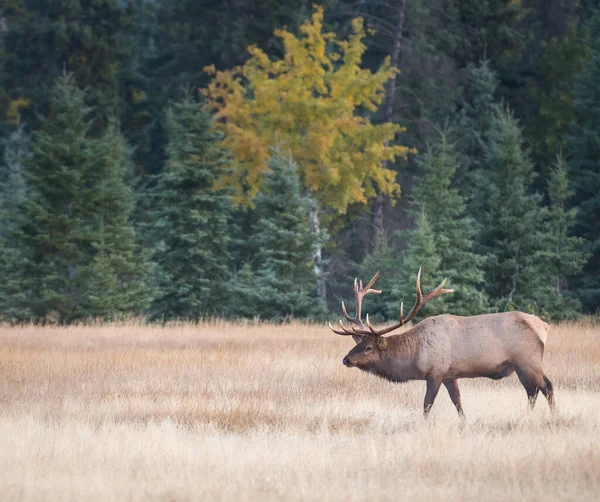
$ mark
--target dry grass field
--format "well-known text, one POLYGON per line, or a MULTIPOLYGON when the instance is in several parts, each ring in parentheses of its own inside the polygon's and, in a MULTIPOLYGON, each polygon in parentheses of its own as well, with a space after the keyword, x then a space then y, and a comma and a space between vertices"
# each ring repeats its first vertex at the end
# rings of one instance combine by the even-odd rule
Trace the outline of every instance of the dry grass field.
POLYGON ((546 371, 555 384, 558 412, 553 418, 543 397, 533 413, 528 413, 525 393, 514 375, 499 382, 486 379, 460 381, 467 421, 462 425, 443 388, 428 421, 421 419, 425 382, 393 384, 340 364, 353 341, 330 333, 324 326, 293 325, 267 326, 210 323, 199 326, 175 325, 164 328, 131 325, 0 328, 0 500, 109 501, 262 500, 393 501, 488 501, 493 500, 594 501, 600 498, 600 326, 564 325, 552 328, 546 353, 546 371))

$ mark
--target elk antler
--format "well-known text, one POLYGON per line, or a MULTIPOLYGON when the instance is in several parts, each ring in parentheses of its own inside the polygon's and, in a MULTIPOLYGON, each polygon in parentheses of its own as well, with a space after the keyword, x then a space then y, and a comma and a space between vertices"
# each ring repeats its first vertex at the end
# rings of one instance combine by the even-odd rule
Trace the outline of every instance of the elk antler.
POLYGON ((364 288, 362 282, 355 278, 354 283, 354 288, 356 308, 356 312, 354 317, 351 317, 347 312, 344 302, 342 302, 342 308, 344 315, 348 321, 352 323, 353 325, 351 330, 346 327, 340 319, 341 331, 335 329, 329 324, 331 329, 337 334, 344 335, 363 335, 369 333, 366 330, 361 318, 362 301, 363 297, 370 293, 381 294, 381 290, 371 289, 375 282, 379 276, 379 270, 364 288))
MULTIPOLYGON (((343 310, 347 319, 357 325, 360 329, 357 329, 353 326, 351 331, 346 328, 340 320, 343 332, 335 330, 330 326, 335 333, 343 335, 357 335, 361 336, 368 335, 381 336, 397 329, 412 320, 425 303, 434 298, 441 295, 454 292, 454 289, 443 289, 447 279, 446 277, 438 287, 423 296, 420 283, 421 273, 421 267, 418 272, 416 284, 416 301, 410 313, 405 318, 403 311, 403 303, 401 303, 400 312, 400 318, 398 323, 380 330, 375 330, 370 323, 367 313, 366 319, 367 331, 360 320, 360 303, 357 295, 357 317, 353 318, 349 317, 342 301, 343 310)), ((366 288, 370 288, 379 274, 378 272, 366 288)), ((365 292, 363 296, 371 292, 375 292, 380 293, 381 291, 370 290, 365 292)), ((355 294, 357 294, 356 279, 355 281, 355 294)), ((360 300, 363 300, 361 295, 360 300)))

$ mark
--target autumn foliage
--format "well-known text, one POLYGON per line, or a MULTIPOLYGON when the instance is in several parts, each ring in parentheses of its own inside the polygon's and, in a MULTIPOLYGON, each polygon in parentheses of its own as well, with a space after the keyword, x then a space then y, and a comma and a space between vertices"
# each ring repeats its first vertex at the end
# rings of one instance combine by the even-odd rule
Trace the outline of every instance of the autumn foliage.
POLYGON ((275 145, 288 149, 298 164, 302 183, 321 206, 343 214, 351 203, 364 203, 376 194, 376 188, 392 197, 400 194, 395 171, 388 169, 383 161, 392 161, 409 153, 409 148, 392 143, 402 126, 392 123, 372 124, 367 114, 377 110, 384 97, 384 84, 397 72, 387 58, 376 73, 360 67, 366 47, 363 43, 365 32, 362 18, 355 19, 352 24, 352 33, 347 40, 337 40, 334 33, 323 33, 323 9, 316 7, 311 19, 302 24, 299 38, 285 29, 274 32, 282 41, 285 52, 283 59, 271 60, 267 54, 254 45, 248 48, 251 56, 245 64, 226 71, 216 71, 213 66, 206 69, 215 76, 204 92, 208 106, 216 115, 217 125, 225 134, 224 145, 236 159, 235 168, 221 174, 219 185, 235 189, 237 202, 246 203, 260 190, 261 174, 266 170, 270 149, 275 145))

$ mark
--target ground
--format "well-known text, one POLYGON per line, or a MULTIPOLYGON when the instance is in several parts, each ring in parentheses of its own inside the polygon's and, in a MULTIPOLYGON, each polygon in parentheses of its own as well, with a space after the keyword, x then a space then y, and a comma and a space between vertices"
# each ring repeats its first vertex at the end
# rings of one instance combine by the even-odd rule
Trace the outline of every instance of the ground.
POLYGON ((596 500, 600 491, 600 326, 569 324, 551 328, 546 354, 546 372, 555 385, 558 412, 553 418, 541 395, 534 413, 528 413, 526 395, 515 376, 499 381, 484 379, 460 380, 467 423, 461 423, 443 388, 426 422, 421 413, 425 382, 393 384, 342 365, 342 359, 353 344, 350 337, 335 336, 324 325, 235 325, 217 321, 196 326, 181 324, 163 328, 131 324, 101 326, 0 328, 0 499, 5 500, 58 501, 79 500, 144 501, 229 500, 426 501, 596 500))

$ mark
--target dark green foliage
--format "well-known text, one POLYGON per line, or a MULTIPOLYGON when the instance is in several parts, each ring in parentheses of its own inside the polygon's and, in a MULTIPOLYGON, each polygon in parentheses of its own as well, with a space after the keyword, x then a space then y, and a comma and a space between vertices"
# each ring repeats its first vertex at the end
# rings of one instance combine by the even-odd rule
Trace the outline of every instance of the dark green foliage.
POLYGON ((82 190, 87 199, 89 219, 87 231, 93 236, 93 260, 84 273, 89 275, 82 287, 84 294, 82 300, 82 315, 91 315, 97 317, 111 318, 144 312, 150 304, 151 296, 146 281, 149 269, 144 263, 131 217, 134 203, 132 191, 127 181, 131 179, 132 173, 131 152, 119 130, 119 124, 112 120, 103 136, 93 144, 96 154, 90 190, 82 190))
POLYGON ((589 256, 583 250, 585 242, 582 238, 571 235, 577 215, 577 211, 566 207, 567 202, 574 193, 569 187, 567 170, 563 158, 559 156, 553 168, 551 178, 548 182, 548 189, 550 201, 550 206, 546 211, 545 217, 547 228, 545 232, 545 240, 542 251, 537 253, 536 257, 540 260, 542 267, 548 274, 550 280, 546 286, 540 289, 540 295, 543 301, 541 307, 546 316, 554 321, 576 318, 582 306, 570 290, 570 280, 580 274, 589 256))
POLYGON ((580 300, 587 312, 596 312, 600 307, 600 89, 598 85, 600 78, 600 11, 596 11, 589 25, 589 47, 591 58, 586 70, 576 82, 575 91, 575 107, 577 122, 573 124, 569 143, 570 159, 569 163, 570 175, 575 191, 571 204, 578 207, 577 223, 575 229, 576 235, 583 237, 587 242, 586 249, 591 255, 589 260, 576 284, 580 300))
POLYGON ((583 13, 581 0, 522 0, 524 15, 520 23, 524 41, 522 50, 512 56, 511 73, 503 89, 503 95, 510 101, 511 107, 519 117, 524 131, 524 138, 530 147, 532 159, 543 176, 539 178, 537 188, 541 190, 544 184, 544 179, 550 176, 551 167, 557 154, 566 147, 566 138, 569 128, 575 117, 574 112, 573 81, 586 67, 589 55, 585 41, 585 29, 579 18, 583 13))
MULTIPOLYGON (((160 64, 160 34, 157 7, 155 1, 137 0, 133 21, 120 37, 120 45, 128 54, 121 66, 118 79, 121 102, 121 126, 128 141, 134 148, 135 172, 142 177, 158 173, 164 165, 164 149, 167 141, 165 127, 165 111, 167 104, 162 86, 158 76, 158 68, 160 64)), ((180 87, 175 87, 179 99, 181 91, 180 87)))
POLYGON ((85 264, 86 254, 92 249, 93 237, 85 228, 89 205, 80 188, 91 185, 95 153, 91 147, 87 134, 91 124, 84 101, 84 93, 75 86, 72 76, 59 78, 50 95, 50 116, 43 120, 42 128, 34 137, 34 154, 27 171, 27 178, 32 190, 32 196, 27 205, 27 220, 23 228, 23 240, 27 248, 31 250, 31 269, 27 271, 33 282, 31 294, 31 311, 37 317, 42 318, 51 313, 62 321, 69 321, 77 315, 78 303, 81 291, 77 290, 78 275, 85 264))
MULTIPOLYGON (((458 315, 472 315, 485 312, 487 307, 487 297, 481 290, 484 282, 483 269, 484 258, 473 251, 473 245, 476 234, 475 223, 467 214, 465 199, 452 184, 454 178, 460 167, 453 145, 449 144, 446 134, 442 133, 439 137, 420 158, 419 164, 423 172, 422 180, 413 192, 414 198, 426 215, 434 237, 434 244, 440 259, 439 274, 449 278, 449 285, 457 290, 455 294, 444 298, 448 311, 458 315)), ((419 215, 419 221, 424 217, 419 215)))
POLYGON ((25 166, 31 159, 32 154, 31 150, 32 146, 30 139, 21 126, 11 134, 4 145, 4 160, 1 171, 3 176, 0 182, 2 197, 2 225, 0 225, 0 234, 5 239, 14 244, 15 234, 21 227, 25 216, 22 212, 24 202, 28 197, 28 188, 24 176, 25 166))
MULTIPOLYGON (((392 285, 390 295, 386 297, 389 316, 398 318, 400 302, 404 302, 406 315, 414 303, 416 288, 416 279, 419 268, 422 268, 421 287, 424 293, 438 286, 444 277, 441 271, 441 257, 435 241, 436 237, 427 214, 422 210, 417 213, 415 229, 405 233, 408 244, 402 260, 402 265, 395 277, 392 285)), ((417 320, 427 316, 439 314, 448 311, 445 305, 446 297, 438 298, 424 306, 417 316, 417 320)))
POLYGON ((27 303, 27 292, 29 288, 29 282, 25 272, 27 268, 27 251, 22 244, 19 238, 19 232, 25 222, 24 205, 28 197, 28 190, 23 173, 25 169, 25 165, 31 158, 31 142, 23 130, 19 128, 9 137, 4 146, 4 162, 0 163, 4 177, 0 184, 1 205, 0 210, 0 275, 2 279, 0 286, 0 313, 6 320, 20 320, 29 319, 30 313, 27 303))
POLYGON ((233 315, 279 320, 294 317, 316 317, 324 314, 316 297, 316 278, 314 270, 313 253, 322 236, 313 234, 310 227, 310 216, 311 200, 300 195, 300 184, 296 166, 292 159, 275 150, 269 162, 270 171, 265 174, 264 190, 256 196, 254 213, 255 223, 252 229, 249 245, 254 251, 251 264, 246 265, 232 280, 232 293, 230 311, 233 315))
POLYGON ((449 34, 446 48, 455 58, 459 67, 463 68, 482 60, 488 59, 496 65, 501 66, 512 52, 519 49, 521 42, 521 35, 518 30, 519 17, 524 13, 520 2, 509 0, 442 0, 441 7, 444 12, 446 21, 445 29, 449 34))
POLYGON ((31 194, 25 205, 27 217, 20 232, 20 239, 28 253, 29 263, 25 273, 32 283, 29 301, 31 312, 35 318, 52 318, 62 322, 93 316, 109 318, 117 314, 139 313, 148 303, 144 280, 145 270, 141 263, 132 224, 129 220, 132 209, 132 199, 130 190, 125 182, 126 172, 129 166, 128 152, 116 124, 112 124, 100 140, 94 140, 87 135, 92 122, 87 118, 84 93, 78 89, 71 76, 58 78, 50 97, 50 116, 43 120, 41 129, 34 137, 33 155, 26 172, 31 194), (94 299, 98 286, 94 283, 100 272, 94 270, 97 255, 101 250, 105 262, 102 273, 112 273, 117 287, 103 293, 115 296, 119 303, 108 311, 102 311, 94 299))
MULTIPOLYGON (((382 291, 382 295, 367 295, 363 302, 363 315, 369 312, 369 317, 376 322, 381 322, 398 316, 399 303, 393 303, 397 300, 396 296, 392 297, 392 292, 404 268, 402 257, 395 253, 390 239, 387 234, 383 233, 379 248, 367 254, 358 268, 358 278, 366 284, 378 270, 380 275, 374 288, 382 291)), ((348 307, 354 307, 353 302, 352 284, 349 277, 343 287, 345 302, 348 307)))
POLYGON ((487 257, 485 269, 486 290, 491 300, 499 310, 519 310, 530 311, 536 309, 536 293, 539 287, 544 285, 544 274, 540 269, 536 254, 543 244, 542 225, 541 196, 531 191, 531 185, 535 177, 532 162, 524 149, 520 128, 511 113, 505 110, 499 110, 489 132, 489 139, 485 157, 484 174, 479 180, 485 184, 479 188, 485 197, 484 213, 481 217, 481 233, 480 246, 487 257))
MULTIPOLYGON (((119 46, 119 35, 132 19, 126 2, 115 0, 31 0, 21 2, 20 8, 14 7, 8 15, 9 30, 4 41, 4 58, 0 82, 12 100, 23 98, 30 100, 30 107, 32 111, 45 113, 49 104, 48 93, 55 79, 66 71, 73 74, 74 80, 81 89, 88 89, 86 101, 94 106, 93 115, 101 120, 93 126, 101 128, 108 117, 118 111, 118 88, 117 83, 119 64, 126 56, 119 46)), ((35 115, 27 112, 26 116, 31 123, 36 121, 35 115)))
MULTIPOLYGON (((294 191, 288 168, 272 170, 290 200, 276 200, 277 190, 262 194, 253 212, 231 209, 227 194, 212 191, 214 179, 229 163, 210 130, 211 119, 198 110, 199 88, 207 84, 206 64, 223 70, 245 62, 248 44, 258 44, 271 57, 282 56, 282 46, 272 30, 286 26, 293 32, 312 13, 312 0, 275 1, 135 0, 5 0, 0 3, 0 263, 0 310, 6 320, 53 318, 65 322, 95 315, 106 319, 144 312, 162 318, 225 315, 276 319, 321 315, 314 299, 314 274, 311 251, 326 239, 306 233, 305 208, 311 202, 294 191), (141 251, 133 226, 144 231, 145 250, 153 252, 155 261, 141 251), (295 215, 296 223, 282 217, 282 211, 295 215), (290 242, 304 242, 289 252, 290 242)), ((555 320, 574 317, 579 310, 593 314, 600 310, 600 23, 597 0, 368 0, 325 0, 325 28, 341 36, 348 33, 353 17, 362 16, 369 31, 364 66, 375 71, 391 55, 399 69, 390 106, 363 113, 375 122, 388 117, 406 128, 396 140, 419 151, 394 165, 404 196, 394 205, 385 199, 376 220, 359 204, 332 225, 332 236, 324 246, 322 267, 331 308, 338 312, 340 299, 351 299, 351 279, 356 275, 367 281, 378 268, 383 296, 369 295, 364 306, 378 321, 397 317, 400 299, 412 305, 416 272, 423 265, 423 289, 437 285, 446 274, 456 293, 436 300, 425 311, 471 314, 487 311, 486 292, 491 309, 520 308, 555 320), (372 252, 373 221, 383 237, 372 252), (554 159, 561 150, 566 160, 569 177, 554 159), (438 125, 448 124, 448 140, 439 138, 438 125), (498 109, 502 106, 514 111, 514 119, 498 109)), ((271 163, 290 165, 289 159, 279 153, 271 163)))
POLYGON ((456 183, 463 194, 467 194, 476 199, 477 176, 481 175, 480 171, 484 160, 487 139, 487 135, 497 112, 498 105, 494 98, 498 84, 496 74, 490 67, 489 63, 485 61, 478 65, 471 65, 468 69, 468 77, 466 81, 465 90, 459 112, 454 121, 454 126, 460 138, 459 147, 460 155, 463 159, 456 173, 456 183))
POLYGON ((157 318, 169 318, 198 319, 204 316, 223 315, 227 293, 226 284, 230 259, 228 249, 229 242, 228 221, 231 209, 225 193, 213 191, 213 184, 218 174, 227 168, 229 160, 218 144, 218 137, 211 130, 211 117, 200 108, 189 96, 172 106, 167 118, 167 127, 169 142, 167 149, 167 165, 158 178, 152 196, 156 208, 152 215, 152 238, 156 247, 153 256, 158 272, 157 285, 159 293, 152 308, 153 316, 157 318))

